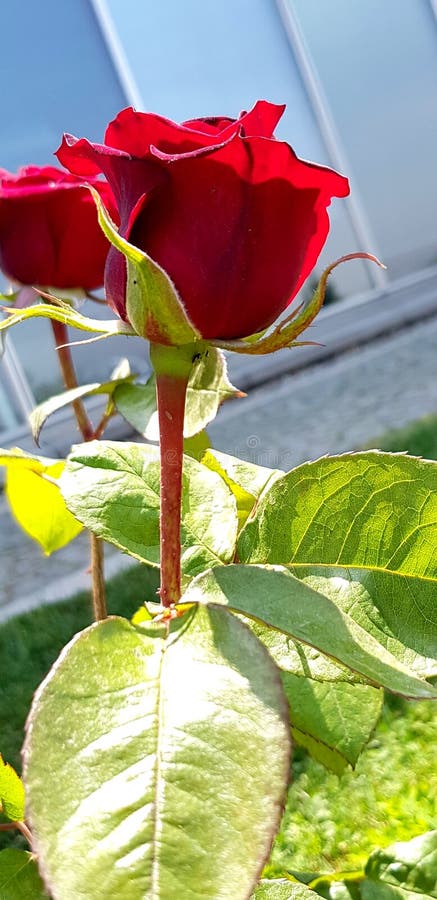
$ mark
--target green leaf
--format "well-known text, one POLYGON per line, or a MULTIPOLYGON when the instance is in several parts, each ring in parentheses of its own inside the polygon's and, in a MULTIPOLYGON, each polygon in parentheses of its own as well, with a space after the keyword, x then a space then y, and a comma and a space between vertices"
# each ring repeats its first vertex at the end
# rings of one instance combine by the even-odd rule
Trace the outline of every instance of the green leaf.
POLYGON ((181 604, 206 602, 225 605, 234 612, 244 615, 312 646, 361 675, 372 683, 404 696, 419 699, 437 698, 437 688, 418 678, 404 666, 349 616, 341 611, 328 597, 315 591, 284 568, 276 566, 231 565, 217 568, 200 576, 191 584, 182 598, 181 604))
POLYGON ((228 377, 226 360, 222 352, 213 346, 207 346, 197 357, 194 361, 188 384, 184 428, 184 436, 188 438, 197 434, 215 419, 220 406, 225 400, 246 396, 232 385, 228 377))
POLYGON ((0 811, 11 821, 16 822, 20 822, 24 820, 24 787, 20 778, 14 769, 8 764, 4 762, 0 753, 0 811))
MULTIPOLYGON (((366 880, 362 883, 359 898, 362 900, 429 900, 430 895, 419 892, 407 890, 386 884, 382 882, 374 882, 366 880)), ((337 900, 338 897, 343 900, 342 896, 331 894, 332 900, 337 900)), ((345 900, 349 900, 348 894, 344 894, 345 900)))
POLYGON ((6 318, 0 320, 0 332, 31 318, 39 317, 53 319, 83 331, 93 332, 99 335, 101 339, 119 334, 124 335, 131 335, 136 334, 129 324, 119 319, 103 320, 85 317, 71 306, 58 298, 53 297, 53 303, 40 303, 32 306, 17 310, 12 307, 2 307, 2 311, 8 314, 6 318))
POLYGON ((110 243, 125 256, 127 269, 126 306, 127 319, 131 323, 137 334, 157 343, 175 345, 189 344, 201 335, 190 321, 175 287, 166 272, 144 252, 131 244, 119 234, 109 216, 97 191, 90 188, 97 206, 100 225, 110 243))
POLYGON ((339 776, 348 765, 354 766, 371 735, 381 714, 383 701, 383 692, 367 685, 321 683, 313 682, 309 679, 283 673, 282 678, 283 686, 289 703, 292 734, 295 742, 306 749, 314 759, 339 776))
POLYGON ((195 459, 199 462, 201 461, 206 451, 210 449, 211 445, 207 432, 204 430, 192 437, 184 439, 183 449, 185 454, 195 459))
POLYGON ((18 523, 29 536, 39 543, 45 554, 49 555, 72 541, 82 529, 82 525, 78 522, 67 508, 57 482, 64 468, 65 462, 27 454, 16 448, 11 451, 0 449, 0 465, 7 467, 5 492, 13 514, 18 523))
POLYGON ((379 881, 403 890, 399 896, 412 896, 416 899, 418 895, 431 898, 437 898, 437 829, 418 836, 407 842, 396 843, 385 849, 374 851, 369 858, 365 870, 366 877, 373 883, 379 881))
POLYGON ((117 410, 136 431, 148 439, 153 441, 157 440, 155 427, 149 431, 149 427, 152 417, 154 417, 157 409, 156 394, 156 380, 153 374, 145 384, 122 384, 114 392, 113 399, 117 410))
POLYGON ((221 476, 234 495, 236 500, 239 520, 239 525, 241 529, 254 508, 262 493, 270 487, 279 478, 283 476, 283 472, 279 470, 274 470, 235 458, 215 450, 211 450, 204 455, 201 463, 221 476))
MULTIPOLYGON (((219 407, 225 400, 243 396, 230 382, 227 375, 226 360, 221 352, 210 345, 202 350, 199 344, 199 352, 195 356, 187 388, 184 425, 184 438, 190 438, 202 431, 216 417, 219 407)), ((156 398, 156 380, 153 374, 145 384, 133 385, 126 384, 119 387, 114 394, 114 401, 118 411, 138 432, 151 441, 159 442, 159 429, 156 398)))
POLYGON ((144 623, 138 630, 123 619, 111 618, 80 633, 65 649, 36 696, 31 711, 24 753, 29 818, 47 882, 58 900, 89 899, 107 897, 196 899, 200 896, 244 900, 255 885, 279 821, 289 770, 289 739, 286 706, 275 667, 259 642, 242 623, 222 609, 198 608, 171 623, 169 633, 164 625, 144 623))
POLYGON ((1 900, 42 900, 48 896, 45 891, 39 875, 35 859, 30 852, 14 849, 7 849, 0 852, 0 894, 1 900))
POLYGON ((293 573, 324 592, 404 663, 428 675, 436 672, 435 664, 428 662, 437 656, 437 618, 435 607, 437 580, 437 463, 405 456, 374 451, 328 458, 300 466, 277 481, 261 498, 254 519, 248 522, 240 537, 238 552, 241 562, 291 565, 293 573))
POLYGON ((348 765, 354 766, 360 754, 371 735, 381 713, 383 698, 383 692, 363 682, 361 677, 332 661, 315 649, 293 640, 285 634, 246 619, 253 631, 264 644, 280 669, 284 688, 289 704, 292 735, 295 742, 309 751, 312 757, 339 776, 348 765))
MULTIPOLYGON (((61 482, 61 488, 68 507, 79 520, 93 532, 141 561, 154 565, 159 565, 159 453, 157 449, 143 444, 94 441, 75 447, 69 457, 61 482)), ((229 562, 233 558, 237 529, 237 518, 234 498, 220 478, 187 456, 184 461, 181 538, 182 542, 182 568, 185 576, 192 577, 212 565, 229 562)))
POLYGON ((128 375, 102 383, 93 383, 77 387, 52 397, 37 406, 30 414, 29 419, 34 440, 38 445, 40 432, 47 418, 55 412, 76 400, 86 397, 102 394, 112 395, 118 386, 128 383, 136 376, 130 374, 128 375))
POLYGON ((326 900, 362 900, 361 888, 363 883, 362 880, 356 881, 349 879, 342 881, 337 880, 337 875, 332 876, 323 877, 317 878, 317 882, 314 888, 315 894, 322 897, 326 900))
POLYGON ((435 580, 395 574, 378 570, 368 572, 344 567, 312 566, 288 567, 291 573, 315 589, 329 597, 341 610, 349 615, 406 666, 422 677, 437 676, 437 617, 435 602, 437 584, 435 580))
POLYGON ((316 894, 303 884, 293 883, 287 879, 269 880, 266 879, 261 881, 253 895, 253 900, 311 900, 315 900, 316 894))

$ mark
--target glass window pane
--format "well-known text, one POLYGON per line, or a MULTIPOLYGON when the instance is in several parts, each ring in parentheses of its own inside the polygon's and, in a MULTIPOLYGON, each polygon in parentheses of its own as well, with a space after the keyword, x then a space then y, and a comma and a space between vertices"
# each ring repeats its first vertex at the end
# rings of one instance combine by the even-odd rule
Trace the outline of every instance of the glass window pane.
POLYGON ((297 14, 305 40, 318 73, 351 166, 353 177, 392 278, 437 263, 437 194, 436 169, 437 147, 437 26, 429 1, 401 2, 397 0, 333 0, 329 3, 321 3, 317 0, 288 0, 297 14))
MULTIPOLYGON (((3 41, 0 59, 1 82, 9 87, 0 93, 0 116, 3 124, 0 166, 13 171, 25 164, 58 164, 52 155, 59 145, 64 131, 101 141, 107 122, 127 103, 89 0, 42 0, 38 3, 26 4, 24 28, 22 4, 7 3, 2 10, 2 28, 7 38, 3 41)), ((49 322, 34 320, 15 329, 11 337, 37 402, 59 388, 61 384, 49 322)), ((82 348, 81 364, 89 380, 95 380, 103 351, 96 352, 92 347, 82 348)), ((80 381, 84 380, 79 370, 80 381)))
MULTIPOLYGON (((274 2, 263 0, 234 0, 224 3, 214 3, 203 0, 187 0, 183 3, 166 0, 148 5, 141 0, 107 0, 107 5, 142 96, 145 109, 158 112, 178 121, 198 116, 222 114, 237 116, 243 106, 248 109, 259 97, 287 105, 287 110, 277 129, 277 135, 292 144, 299 156, 329 165, 330 161, 286 34, 274 2), (145 51, 144 36, 147 32, 148 37, 145 51)), ((332 225, 331 233, 319 264, 319 270, 342 254, 365 248, 357 246, 347 213, 347 201, 334 200, 330 212, 332 225)), ((363 263, 357 262, 337 270, 331 282, 340 294, 369 289, 369 281, 363 263)))
POLYGON ((27 3, 24 12, 22 4, 7 3, 2 6, 2 23, 3 37, 0 64, 1 83, 8 88, 0 93, 0 113, 2 124, 2 141, 0 166, 11 170, 31 162, 37 164, 56 163, 52 155, 59 145, 64 131, 100 140, 107 122, 122 107, 126 105, 126 100, 94 15, 91 3, 86 0, 41 0, 37 3, 27 3))

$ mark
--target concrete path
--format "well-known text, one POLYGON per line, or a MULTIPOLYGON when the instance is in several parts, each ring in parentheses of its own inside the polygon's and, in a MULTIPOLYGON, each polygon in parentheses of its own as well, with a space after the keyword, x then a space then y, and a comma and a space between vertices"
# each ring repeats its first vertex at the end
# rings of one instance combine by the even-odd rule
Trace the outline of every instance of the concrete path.
POLYGON ((437 413, 437 317, 345 353, 328 362, 284 376, 252 391, 248 397, 223 407, 217 419, 209 429, 213 444, 216 448, 260 464, 287 470, 307 459, 315 459, 324 454, 356 449, 383 435, 387 430, 400 427, 427 414, 437 413))
MULTIPOLYGON (((437 412, 437 317, 316 366, 280 378, 252 391, 248 397, 225 406, 209 430, 214 447, 260 464, 287 470, 307 459, 314 459, 326 453, 334 453, 357 448, 380 436, 389 429, 399 427, 424 415, 437 412)), ((26 609, 67 596, 90 584, 87 572, 87 536, 82 535, 68 547, 47 559, 33 542, 24 535, 11 519, 3 497, 0 501, 0 620, 26 609)), ((133 561, 107 547, 107 575, 112 574, 133 561)))

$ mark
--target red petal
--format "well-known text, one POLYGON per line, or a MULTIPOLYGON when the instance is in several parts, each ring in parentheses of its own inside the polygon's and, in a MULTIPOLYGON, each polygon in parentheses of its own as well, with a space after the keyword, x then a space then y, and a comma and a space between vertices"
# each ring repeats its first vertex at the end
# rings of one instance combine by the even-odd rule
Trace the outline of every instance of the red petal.
POLYGON ((164 152, 173 153, 186 152, 197 149, 198 147, 211 145, 212 141, 208 134, 196 133, 191 129, 173 122, 165 118, 152 113, 137 112, 131 108, 125 108, 117 116, 109 125, 105 134, 105 143, 112 147, 126 151, 133 157, 145 159, 149 154, 149 145, 154 145, 164 152))
POLYGON ((279 105, 273 104, 267 101, 259 100, 255 104, 252 110, 241 114, 238 121, 240 126, 244 129, 245 136, 254 136, 272 138, 274 131, 286 108, 285 104, 279 105))
POLYGON ((227 117, 210 117, 206 118, 201 118, 184 121, 183 126, 192 130, 209 135, 216 135, 218 134, 231 125, 237 122, 237 120, 227 117))
POLYGON ((325 241, 330 226, 326 210, 333 195, 345 196, 349 190, 346 179, 331 170, 300 161, 286 144, 261 138, 242 139, 236 136, 225 144, 195 157, 190 155, 177 159, 168 166, 169 180, 162 186, 156 199, 152 196, 139 213, 132 227, 131 242, 144 249, 168 272, 180 294, 190 317, 205 338, 234 338, 246 336, 268 326, 288 304, 312 269, 325 241))
POLYGON ((71 172, 78 175, 95 175, 104 171, 105 158, 109 156, 129 158, 129 154, 107 146, 98 144, 93 144, 84 138, 78 139, 69 134, 64 134, 62 142, 55 154, 59 161, 71 172))

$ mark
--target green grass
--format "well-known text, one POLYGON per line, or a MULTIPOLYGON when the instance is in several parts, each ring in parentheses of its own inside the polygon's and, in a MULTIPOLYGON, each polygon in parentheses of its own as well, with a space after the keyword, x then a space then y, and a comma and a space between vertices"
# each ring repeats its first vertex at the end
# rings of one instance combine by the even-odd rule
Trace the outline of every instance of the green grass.
POLYGON ((423 418, 403 428, 394 431, 388 432, 379 440, 371 442, 368 446, 376 446, 380 449, 393 452, 406 451, 411 455, 433 460, 437 459, 437 415, 431 415, 423 418))
POLYGON ((382 718, 372 739, 358 761, 355 772, 349 771, 339 778, 329 773, 308 757, 299 754, 294 767, 295 780, 290 789, 284 818, 274 846, 269 874, 278 874, 282 871, 311 871, 318 872, 353 870, 361 867, 373 849, 401 840, 407 840, 416 835, 436 827, 437 815, 437 770, 435 759, 437 732, 434 704, 427 702, 411 703, 387 697, 382 718))
MULTIPOLYGON (((382 718, 371 741, 359 760, 355 772, 349 771, 340 778, 330 774, 298 749, 293 764, 293 779, 283 820, 273 851, 269 875, 286 870, 307 871, 350 870, 360 867, 373 848, 408 838, 437 826, 437 768, 435 762, 437 730, 434 708, 430 703, 410 703, 388 696, 382 718)), ((68 601, 39 609, 11 620, 0 628, 0 749, 5 759, 20 769, 20 754, 25 720, 34 690, 45 675, 61 649, 75 633, 90 623, 90 603, 88 594, 81 594, 68 601)), ((108 587, 108 611, 129 617, 145 598, 153 599, 156 586, 153 573, 142 566, 134 566, 111 581, 108 587)), ((431 417, 373 443, 385 450, 407 450, 414 455, 437 459, 437 417, 431 417)), ((9 833, 0 835, 0 847, 19 840, 9 833)))
MULTIPOLYGON (((21 769, 20 754, 25 720, 34 691, 46 674, 64 646, 74 635, 92 622, 90 594, 83 591, 69 600, 42 607, 9 620, 0 627, 0 751, 6 761, 21 769)), ((107 599, 108 613, 130 617, 144 601, 156 599, 156 575, 154 571, 138 564, 121 573, 107 584, 107 599)))

